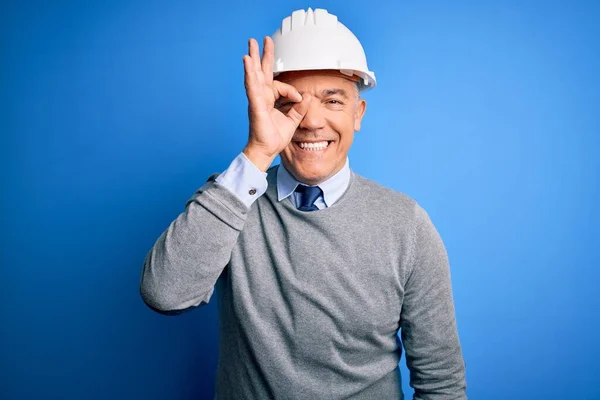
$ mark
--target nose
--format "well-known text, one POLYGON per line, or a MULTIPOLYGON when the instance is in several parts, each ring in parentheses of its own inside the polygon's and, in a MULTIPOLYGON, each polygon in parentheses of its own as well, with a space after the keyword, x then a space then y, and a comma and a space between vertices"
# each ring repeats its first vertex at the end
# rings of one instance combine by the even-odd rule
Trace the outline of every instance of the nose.
POLYGON ((302 120, 299 125, 299 128, 307 130, 317 130, 323 128, 325 125, 325 120, 324 111, 321 106, 321 103, 319 99, 313 96, 310 100, 310 103, 307 112, 302 120))

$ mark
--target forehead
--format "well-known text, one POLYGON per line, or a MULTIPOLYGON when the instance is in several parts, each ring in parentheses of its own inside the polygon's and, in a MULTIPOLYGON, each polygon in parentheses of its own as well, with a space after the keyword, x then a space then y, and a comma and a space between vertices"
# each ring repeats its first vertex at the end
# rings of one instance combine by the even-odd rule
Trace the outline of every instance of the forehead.
POLYGON ((355 77, 349 77, 340 73, 339 71, 329 70, 317 71, 302 71, 284 72, 273 79, 275 79, 291 85, 300 91, 310 91, 308 92, 319 91, 325 89, 344 89, 350 93, 355 85, 355 77))

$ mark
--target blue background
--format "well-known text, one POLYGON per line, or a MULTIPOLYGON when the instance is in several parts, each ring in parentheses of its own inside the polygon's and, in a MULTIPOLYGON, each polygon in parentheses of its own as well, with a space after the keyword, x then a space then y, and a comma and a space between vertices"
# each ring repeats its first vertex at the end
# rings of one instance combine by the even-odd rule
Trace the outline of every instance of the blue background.
POLYGON ((7 399, 210 399, 213 393, 218 341, 215 303, 175 318, 155 314, 143 304, 138 291, 142 260, 156 238, 182 210, 188 197, 214 172, 222 171, 244 146, 248 131, 242 60, 248 38, 271 34, 291 11, 308 6, 326 8, 354 31, 364 46, 380 86, 364 95, 370 106, 350 154, 352 167, 359 173, 413 197, 427 209, 446 243, 451 263, 458 325, 466 362, 471 399, 600 399, 599 225, 600 131, 600 1, 321 1, 263 1, 253 6, 247 2, 125 2, 3 2, 1 8, 1 253, 0 397, 7 399))

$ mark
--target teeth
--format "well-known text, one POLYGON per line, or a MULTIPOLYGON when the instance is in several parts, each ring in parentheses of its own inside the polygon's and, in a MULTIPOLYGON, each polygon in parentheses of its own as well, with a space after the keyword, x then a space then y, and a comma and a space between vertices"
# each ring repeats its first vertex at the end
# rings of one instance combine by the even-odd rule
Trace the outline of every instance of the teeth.
POLYGON ((309 150, 321 150, 325 149, 328 145, 328 141, 322 141, 324 142, 309 143, 303 142, 299 142, 298 144, 302 149, 309 150))

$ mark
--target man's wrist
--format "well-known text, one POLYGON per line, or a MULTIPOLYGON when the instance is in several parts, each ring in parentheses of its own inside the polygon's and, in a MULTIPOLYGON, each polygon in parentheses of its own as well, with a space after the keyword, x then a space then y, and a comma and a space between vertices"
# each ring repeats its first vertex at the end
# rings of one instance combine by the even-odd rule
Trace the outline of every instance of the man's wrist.
POLYGON ((249 161, 261 171, 266 172, 274 160, 276 156, 269 156, 264 154, 264 153, 249 145, 243 150, 243 153, 249 161))
POLYGON ((216 182, 226 188, 235 195, 248 207, 261 196, 266 192, 268 186, 267 179, 267 173, 261 171, 241 152, 232 162, 228 168, 216 178, 216 182))

